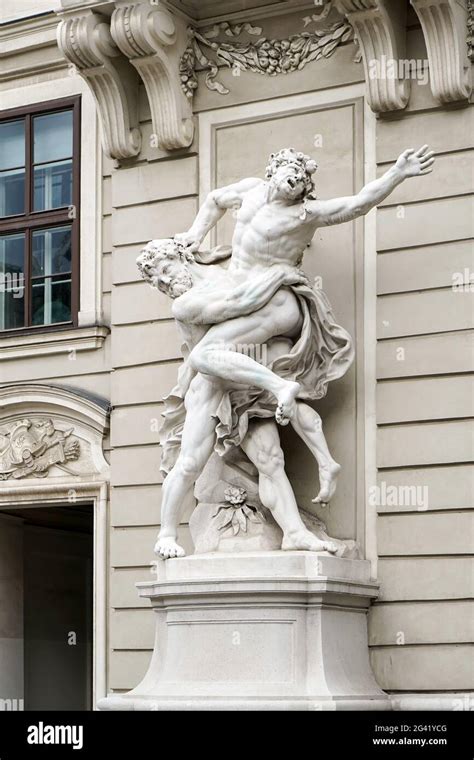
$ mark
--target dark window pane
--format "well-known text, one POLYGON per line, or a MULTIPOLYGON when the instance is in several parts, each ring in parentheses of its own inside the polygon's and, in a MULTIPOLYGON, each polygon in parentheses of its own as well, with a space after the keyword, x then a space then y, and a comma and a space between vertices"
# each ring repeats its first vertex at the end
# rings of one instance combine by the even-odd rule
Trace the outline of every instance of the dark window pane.
POLYGON ((32 286, 32 323, 34 326, 45 325, 71 321, 71 279, 58 279, 46 278, 38 281, 33 281, 32 286))
POLYGON ((37 230, 34 231, 32 237, 32 277, 53 275, 59 273, 69 273, 71 270, 71 225, 59 227, 37 230))
POLYGON ((40 211, 55 208, 70 206, 72 202, 72 161, 69 160, 41 166, 34 167, 34 211, 40 211))
POLYGON ((24 305, 25 301, 24 272, 24 245, 25 237, 24 233, 0 236, 0 330, 20 328, 24 326, 24 305))
POLYGON ((0 124, 0 170, 10 169, 16 167, 23 167, 25 164, 25 134, 24 119, 14 121, 4 122, 0 124))
POLYGON ((37 164, 49 162, 71 157, 73 141, 72 142, 73 127, 72 110, 38 116, 34 117, 33 122, 34 146, 34 157, 33 162, 37 164))
POLYGON ((0 172, 0 216, 5 217, 24 213, 24 207, 25 189, 24 185, 25 179, 25 169, 17 169, 8 171, 0 172))

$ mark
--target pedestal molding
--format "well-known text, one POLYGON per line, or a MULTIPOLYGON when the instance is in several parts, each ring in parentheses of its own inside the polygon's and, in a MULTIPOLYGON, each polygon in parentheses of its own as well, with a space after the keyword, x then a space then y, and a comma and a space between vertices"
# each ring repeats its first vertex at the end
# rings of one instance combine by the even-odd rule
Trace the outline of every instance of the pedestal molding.
POLYGON ((373 112, 384 112, 404 109, 408 102, 410 91, 410 82, 400 75, 400 71, 394 71, 400 61, 405 59, 406 37, 406 4, 399 2, 394 3, 389 0, 336 0, 338 10, 345 15, 354 28, 360 47, 363 59, 368 101, 373 112))
POLYGON ((138 127, 138 87, 135 75, 113 41, 106 17, 92 11, 87 11, 81 14, 63 18, 60 22, 57 31, 58 46, 67 60, 76 67, 78 72, 88 84, 96 100, 102 126, 104 151, 110 158, 121 159, 135 156, 140 152, 141 136, 138 127))
POLYGON ((455 102, 468 99, 471 92, 467 44, 466 40, 467 28, 467 11, 464 5, 456 0, 410 0, 411 4, 416 11, 422 27, 427 49, 429 64, 431 89, 434 97, 441 103, 455 102))
POLYGON ((112 14, 111 25, 111 35, 120 49, 137 71, 145 86, 150 106, 153 126, 159 148, 166 150, 188 147, 192 142, 194 131, 191 106, 180 88, 179 58, 185 43, 181 44, 186 32, 182 21, 174 17, 167 10, 144 3, 118 5, 112 14))

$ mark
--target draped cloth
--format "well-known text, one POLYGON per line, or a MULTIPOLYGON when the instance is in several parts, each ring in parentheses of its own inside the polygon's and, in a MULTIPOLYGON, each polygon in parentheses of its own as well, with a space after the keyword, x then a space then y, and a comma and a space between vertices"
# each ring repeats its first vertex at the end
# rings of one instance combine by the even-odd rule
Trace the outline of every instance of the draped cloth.
MULTIPOLYGON (((280 377, 300 383, 301 389, 298 398, 309 401, 321 399, 326 395, 329 382, 342 377, 348 370, 354 360, 354 351, 351 336, 336 321, 328 299, 321 289, 314 290, 305 284, 291 287, 298 300, 303 319, 300 334, 289 351, 276 359, 268 365, 280 377)), ((246 434, 250 419, 274 417, 277 399, 270 392, 255 388, 240 388, 226 391, 216 409, 216 436, 215 451, 222 456, 231 446, 239 446, 246 434)), ((184 399, 191 382, 197 374, 190 365, 187 356, 179 371, 177 384, 164 400, 165 410, 163 414, 164 421, 160 431, 160 441, 162 448, 161 470, 165 475, 172 469, 179 454, 183 427, 186 415, 184 399)))

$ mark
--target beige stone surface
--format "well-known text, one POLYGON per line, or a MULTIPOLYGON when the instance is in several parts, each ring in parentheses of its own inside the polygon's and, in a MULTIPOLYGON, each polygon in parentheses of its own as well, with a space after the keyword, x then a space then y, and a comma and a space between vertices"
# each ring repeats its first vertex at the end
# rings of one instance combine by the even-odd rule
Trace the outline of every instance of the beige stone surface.
MULTIPOLYGON (((468 194, 472 193, 473 188, 474 164, 474 150, 465 150, 461 152, 456 152, 438 156, 436 163, 436 181, 426 182, 423 177, 414 178, 412 182, 402 184, 386 199, 380 204, 380 208, 401 204, 423 201, 450 196, 468 194)), ((380 164, 377 171, 378 176, 382 175, 390 164, 380 164)))
POLYGON ((430 420, 474 417, 474 378, 467 375, 445 377, 389 380, 379 382, 377 389, 377 411, 379 424, 430 420))
POLYGON ((417 513, 398 515, 384 515, 378 517, 378 550, 380 556, 441 555, 469 555, 472 551, 474 535, 474 513, 470 512, 459 512, 451 511, 447 513, 417 513))
POLYGON ((112 323, 116 325, 130 324, 142 322, 155 321, 172 318, 170 299, 153 289, 144 281, 131 284, 115 285, 112 292, 112 323))
POLYGON ((459 330, 469 330, 472 326, 473 313, 472 308, 472 294, 469 290, 455 291, 450 287, 440 289, 418 292, 380 296, 378 300, 378 337, 382 339, 408 335, 416 335, 459 330))
POLYGON ((145 243, 151 239, 171 236, 178 230, 184 231, 189 227, 196 212, 196 200, 192 197, 182 199, 164 200, 146 205, 130 206, 118 209, 113 215, 112 244, 118 244, 145 243))
POLYGON ((467 330, 412 337, 402 337, 379 341, 377 347, 377 375, 379 379, 387 378, 424 376, 470 372, 474 371, 474 335, 471 330, 467 330), (399 353, 402 348, 404 353, 399 353))
MULTIPOLYGON (((471 508, 473 499, 474 483, 474 469, 470 463, 468 464, 445 465, 436 467, 416 467, 389 469, 381 470, 378 475, 378 481, 379 487, 384 483, 386 487, 427 489, 427 511, 435 509, 448 509, 471 508)), ((414 506, 395 505, 382 505, 377 506, 380 512, 413 511, 414 506)))
MULTIPOLYGON (((156 537, 158 527, 147 526, 147 527, 114 528, 111 533, 110 540, 110 562, 113 567, 148 567, 152 561, 156 561, 156 557, 153 553, 153 547, 156 537)), ((192 553, 192 544, 187 526, 181 526, 178 532, 178 540, 186 549, 187 553, 192 553)))
POLYGON ((163 404, 157 404, 153 405, 142 405, 125 408, 115 409, 111 418, 111 442, 114 447, 118 448, 124 446, 150 444, 158 445, 158 432, 161 425, 161 414, 163 410, 163 404))
POLYGON ((116 650, 149 650, 153 649, 154 637, 155 614, 149 606, 147 609, 133 610, 124 610, 112 609, 110 617, 110 628, 109 643, 112 649, 116 650))
POLYGON ((143 650, 145 651, 118 651, 109 653, 109 687, 112 691, 116 690, 125 691, 134 687, 146 673, 151 655, 151 651, 143 650))
POLYGON ((141 582, 152 580, 156 575, 155 567, 150 565, 137 568, 111 568, 110 579, 110 606, 118 610, 123 610, 127 608, 140 609, 150 610, 149 601, 138 596, 135 584, 141 582))
POLYGON ((377 162, 385 162, 394 160, 405 147, 413 147, 414 138, 419 136, 428 143, 437 153, 444 152, 457 151, 474 147, 474 108, 468 107, 459 110, 455 109, 440 109, 411 114, 395 123, 388 119, 380 119, 377 130, 377 162))
POLYGON ((181 357, 179 337, 174 320, 123 326, 116 326, 112 338, 112 361, 114 368, 132 366, 176 359, 181 357))
POLYGON ((462 420, 396 425, 380 428, 378 435, 378 467, 390 467, 410 465, 440 464, 462 462, 472 462, 474 443, 472 433, 472 420, 462 420))
POLYGON ((404 646, 384 647, 380 649, 371 649, 370 657, 372 666, 377 675, 378 682, 382 689, 390 691, 427 691, 472 690, 474 686, 474 670, 472 664, 474 660, 474 646, 466 644, 440 644, 418 646, 408 645, 404 646))
POLYGON ((134 405, 137 401, 137 392, 141 403, 160 402, 165 394, 175 385, 180 361, 177 359, 173 361, 135 367, 123 367, 115 369, 111 378, 111 391, 115 406, 134 405))
POLYGON ((111 485, 157 484, 162 482, 162 476, 159 469, 159 452, 158 447, 151 445, 145 446, 133 446, 121 448, 115 448, 111 453, 112 470, 111 481, 111 485))
POLYGON ((187 158, 164 161, 158 164, 152 164, 146 163, 124 169, 117 173, 112 186, 111 206, 117 208, 192 195, 196 195, 198 190, 197 157, 192 156, 187 158))
POLYGON ((441 602, 412 602, 378 604, 369 611, 369 646, 407 645, 411 644, 468 643, 473 641, 474 633, 474 600, 461 600, 441 602))
POLYGON ((151 525, 156 525, 160 523, 161 485, 141 485, 127 486, 114 486, 111 491, 111 498, 110 521, 112 526, 121 527, 151 525))
POLYGON ((474 263, 474 250, 472 240, 464 240, 386 252, 379 255, 377 259, 377 290, 379 294, 403 292, 453 286, 453 273, 460 273, 469 285, 469 281, 465 274, 465 269, 471 270, 474 263))
POLYGON ((381 586, 379 601, 435 600, 467 599, 472 597, 474 572, 474 557, 457 557, 444 555, 439 557, 397 557, 380 559, 378 563, 378 576, 381 586))
POLYGON ((453 198, 438 199, 404 205, 402 210, 397 206, 386 207, 379 209, 377 217, 377 228, 378 232, 377 249, 380 251, 411 246, 427 245, 455 239, 472 238, 474 231, 474 196, 461 196, 453 198))

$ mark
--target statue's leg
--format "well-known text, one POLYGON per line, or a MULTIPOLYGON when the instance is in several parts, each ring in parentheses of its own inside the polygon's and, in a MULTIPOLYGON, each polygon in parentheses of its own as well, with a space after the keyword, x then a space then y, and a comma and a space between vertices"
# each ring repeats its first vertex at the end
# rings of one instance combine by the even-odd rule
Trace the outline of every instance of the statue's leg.
POLYGON ((267 304, 256 313, 217 324, 210 328, 190 355, 191 364, 196 371, 250 387, 258 387, 273 393, 277 399, 276 419, 281 424, 287 424, 294 413, 296 404, 295 400, 300 388, 299 384, 282 378, 244 352, 254 346, 263 346, 273 337, 279 335, 296 335, 301 325, 301 315, 296 297, 289 289, 281 289, 267 304))
POLYGON ((194 486, 212 452, 215 440, 216 419, 212 416, 216 411, 223 392, 222 387, 208 378, 197 376, 192 382, 185 398, 186 417, 183 429, 180 454, 173 468, 164 480, 162 492, 161 526, 154 552, 163 558, 184 556, 184 550, 177 542, 177 533, 183 507, 193 495, 194 486))
POLYGON ((284 456, 280 444, 278 430, 275 423, 269 420, 253 420, 250 425, 246 436, 241 445, 248 457, 258 469, 259 477, 259 494, 262 504, 271 511, 275 520, 283 531, 282 549, 289 550, 326 551, 333 552, 337 551, 336 545, 331 542, 322 541, 312 534, 305 526, 300 516, 292 487, 287 477, 284 467, 284 456))
MULTIPOLYGON (((308 447, 315 458, 318 465, 318 471, 320 483, 320 490, 313 503, 327 504, 333 496, 336 489, 337 480, 341 467, 330 454, 322 428, 322 421, 320 416, 312 407, 301 401, 297 401, 295 413, 291 419, 291 423, 296 432, 308 447)), ((267 357, 269 363, 281 356, 290 352, 292 343, 289 339, 277 338, 271 342, 268 348, 267 357)))
POLYGON ((337 482, 337 478, 341 469, 340 465, 331 456, 322 428, 321 416, 310 406, 302 402, 297 402, 295 413, 291 421, 293 427, 299 436, 306 444, 317 461, 319 470, 320 490, 313 503, 327 504, 335 493, 337 482))

